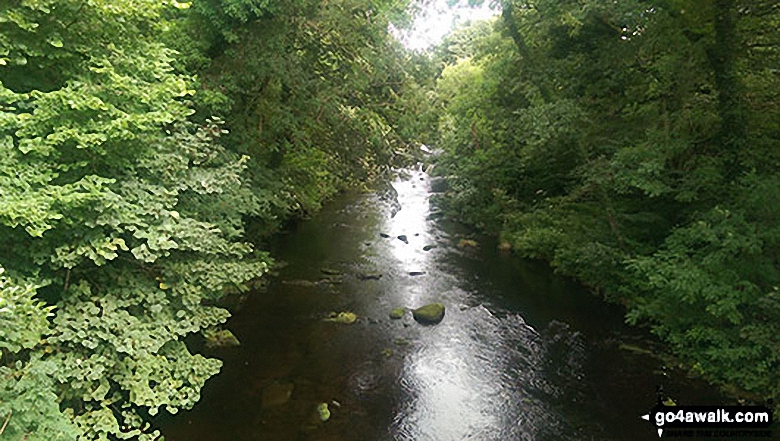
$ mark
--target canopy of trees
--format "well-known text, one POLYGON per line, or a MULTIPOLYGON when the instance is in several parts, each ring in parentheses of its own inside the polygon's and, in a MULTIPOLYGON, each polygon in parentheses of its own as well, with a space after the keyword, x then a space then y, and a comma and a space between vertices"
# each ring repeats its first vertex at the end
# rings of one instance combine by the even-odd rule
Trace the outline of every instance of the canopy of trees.
POLYGON ((506 0, 500 19, 493 23, 478 23, 454 33, 438 49, 438 98, 442 111, 438 143, 445 149, 444 174, 450 175, 454 190, 443 201, 451 212, 465 221, 497 233, 521 255, 549 260, 562 274, 573 276, 627 307, 629 322, 647 324, 697 371, 722 384, 734 385, 765 398, 780 395, 780 203, 780 33, 780 8, 775 1, 705 0, 624 1, 542 0, 527 2, 506 0))

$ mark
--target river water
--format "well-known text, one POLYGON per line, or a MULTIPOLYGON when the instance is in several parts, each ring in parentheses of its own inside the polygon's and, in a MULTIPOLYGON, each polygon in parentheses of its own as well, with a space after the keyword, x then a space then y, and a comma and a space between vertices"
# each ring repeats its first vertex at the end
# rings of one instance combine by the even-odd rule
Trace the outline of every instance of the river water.
POLYGON ((653 353, 657 344, 644 332, 624 326, 621 308, 603 303, 575 283, 554 274, 545 264, 520 259, 498 251, 493 240, 474 236, 458 224, 439 219, 430 205, 430 178, 419 170, 402 171, 392 185, 398 193, 398 205, 373 193, 344 195, 279 239, 273 254, 287 264, 264 291, 252 294, 226 325, 242 341, 241 347, 215 349, 207 354, 224 360, 223 371, 205 385, 199 405, 161 422, 166 441, 333 440, 658 440, 654 428, 640 418, 655 404, 658 385, 679 404, 714 404, 722 401, 716 390, 673 369, 665 370, 653 353), (395 307, 413 308, 437 301, 447 305, 443 322, 429 327, 416 323, 408 312, 401 320, 391 320, 387 314, 395 307), (331 314, 345 311, 354 312, 359 318, 352 325, 325 321, 331 314), (327 403, 331 417, 323 423, 316 410, 319 403, 327 403))

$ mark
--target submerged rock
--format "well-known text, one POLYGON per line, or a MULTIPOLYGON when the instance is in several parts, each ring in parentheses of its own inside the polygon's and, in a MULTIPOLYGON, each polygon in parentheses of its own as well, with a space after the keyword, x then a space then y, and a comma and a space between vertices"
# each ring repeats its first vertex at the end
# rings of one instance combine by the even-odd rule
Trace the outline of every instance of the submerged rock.
POLYGON ((324 267, 320 269, 321 273, 325 274, 326 275, 337 276, 342 275, 342 272, 338 270, 330 268, 324 267))
POLYGON ((361 280, 379 280, 382 276, 382 274, 378 272, 364 272, 366 273, 361 273, 356 276, 361 280))
POLYGON ((480 245, 474 240, 470 239, 461 239, 458 243, 458 247, 461 248, 476 248, 480 245))
POLYGON ((283 279, 282 284, 295 286, 310 287, 314 287, 318 285, 318 282, 306 280, 284 280, 283 279))
POLYGON ((283 404, 290 400, 291 395, 294 389, 294 383, 273 383, 263 389, 262 396, 262 402, 261 407, 265 409, 283 404))
POLYGON ((232 332, 226 329, 207 329, 203 331, 203 335, 206 341, 204 345, 208 348, 225 347, 233 347, 241 345, 239 341, 232 332))
POLYGON ((389 317, 392 319, 400 319, 405 315, 406 309, 407 308, 395 308, 389 313, 389 317))
POLYGON ((346 324, 351 324, 355 322, 357 318, 356 314, 349 312, 341 312, 339 313, 331 312, 328 318, 324 319, 324 321, 331 322, 346 324))
POLYGON ((414 319, 421 324, 437 324, 443 319, 445 312, 445 306, 441 303, 432 303, 413 310, 412 311, 414 319))
POLYGON ((332 284, 339 284, 343 283, 343 278, 340 276, 328 276, 321 279, 320 279, 318 283, 334 285, 332 284))

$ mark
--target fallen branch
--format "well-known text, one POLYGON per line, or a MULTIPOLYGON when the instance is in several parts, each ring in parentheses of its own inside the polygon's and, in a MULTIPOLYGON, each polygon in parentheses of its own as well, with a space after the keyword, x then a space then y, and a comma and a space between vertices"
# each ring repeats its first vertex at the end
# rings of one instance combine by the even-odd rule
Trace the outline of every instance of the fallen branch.
POLYGON ((8 424, 12 415, 12 411, 9 411, 9 413, 2 426, 1 428, 0 426, 0 435, 2 435, 8 424))

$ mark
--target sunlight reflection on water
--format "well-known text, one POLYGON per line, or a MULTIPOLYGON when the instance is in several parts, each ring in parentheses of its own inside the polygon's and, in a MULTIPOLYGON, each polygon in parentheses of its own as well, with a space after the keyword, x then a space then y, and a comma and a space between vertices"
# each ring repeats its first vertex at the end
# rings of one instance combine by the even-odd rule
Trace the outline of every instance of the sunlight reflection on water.
MULTIPOLYGON (((453 286, 445 292, 434 293, 422 292, 432 284, 421 283, 407 288, 403 301, 411 305, 420 306, 425 302, 443 301, 448 307, 444 321, 434 327, 422 327, 416 349, 406 357, 400 380, 408 397, 395 416, 393 426, 396 439, 437 440, 496 439, 514 428, 521 429, 525 437, 533 433, 539 419, 549 419, 542 408, 532 406, 533 401, 519 399, 518 394, 528 393, 516 384, 522 380, 531 385, 540 382, 532 359, 528 359, 528 353, 520 354, 514 348, 502 345, 505 334, 515 337, 507 344, 533 346, 535 335, 521 319, 503 322, 482 307, 461 310, 458 306, 469 303, 468 292, 453 286), (503 329, 515 325, 516 329, 503 329)), ((387 219, 384 227, 392 237, 392 253, 403 271, 425 271, 428 278, 446 277, 434 259, 435 253, 423 251, 422 247, 436 240, 435 224, 429 220, 429 183, 427 175, 416 171, 409 179, 398 179, 393 183, 401 208, 394 217, 387 219), (396 239, 400 235, 406 235, 409 243, 396 239)), ((541 351, 530 351, 538 356, 541 351)))

